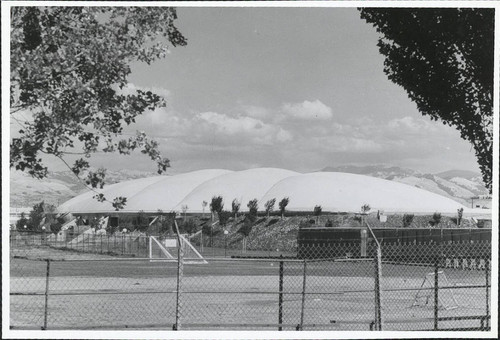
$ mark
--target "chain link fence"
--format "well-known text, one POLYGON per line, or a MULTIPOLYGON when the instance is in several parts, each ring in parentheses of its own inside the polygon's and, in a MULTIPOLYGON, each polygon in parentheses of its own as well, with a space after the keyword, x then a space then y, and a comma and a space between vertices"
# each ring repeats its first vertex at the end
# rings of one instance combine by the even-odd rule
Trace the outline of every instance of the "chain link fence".
POLYGON ((381 243, 379 257, 376 243, 361 244, 347 241, 335 244, 321 243, 305 245, 290 244, 276 249, 258 249, 252 244, 233 244, 230 248, 223 238, 199 242, 191 238, 191 243, 205 259, 184 257, 184 248, 178 248, 172 259, 151 258, 147 236, 94 237, 81 242, 81 247, 69 248, 66 242, 51 241, 45 234, 13 233, 10 240, 10 325, 12 329, 137 329, 142 328, 180 330, 199 329, 318 330, 393 330, 404 331, 427 330, 475 330, 486 331, 491 329, 491 242, 480 242, 429 244, 381 243))

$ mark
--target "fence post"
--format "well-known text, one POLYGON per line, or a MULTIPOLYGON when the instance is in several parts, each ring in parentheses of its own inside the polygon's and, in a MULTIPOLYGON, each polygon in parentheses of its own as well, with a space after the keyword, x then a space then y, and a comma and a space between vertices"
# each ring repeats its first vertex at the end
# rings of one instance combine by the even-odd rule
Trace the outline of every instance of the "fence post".
MULTIPOLYGON (((283 260, 280 260, 279 265, 279 294, 278 315, 278 320, 279 326, 278 330, 282 332, 283 314, 283 280, 284 268, 284 264, 283 260)), ((283 255, 280 255, 280 258, 283 258, 283 255)))
POLYGON ((304 259, 303 274, 303 280, 302 295, 301 310, 300 323, 297 328, 297 330, 302 330, 303 328, 304 315, 305 299, 306 283, 307 267, 307 263, 306 259, 304 259))
POLYGON ((50 259, 46 259, 46 281, 45 292, 44 297, 45 295, 44 304, 44 321, 42 330, 46 330, 47 329, 48 317, 48 303, 49 287, 50 267, 50 259))
POLYGON ((490 322, 489 315, 490 315, 489 308, 489 267, 491 262, 491 258, 489 263, 486 263, 485 270, 485 275, 486 285, 485 283, 486 289, 486 329, 488 329, 490 327, 489 322, 490 322))
POLYGON ((380 285, 381 273, 381 246, 377 243, 376 255, 374 263, 375 271, 375 324, 376 330, 381 331, 382 329, 381 305, 381 289, 380 285))
POLYGON ((176 309, 175 324, 173 328, 175 330, 181 330, 181 291, 182 287, 183 269, 184 252, 182 242, 179 231, 178 226, 176 221, 174 220, 176 231, 178 246, 178 254, 177 279, 176 302, 176 309))
POLYGON ((434 274, 434 330, 437 331, 438 329, 438 320, 439 314, 438 316, 439 306, 439 298, 438 294, 439 290, 439 260, 438 256, 435 257, 434 274))

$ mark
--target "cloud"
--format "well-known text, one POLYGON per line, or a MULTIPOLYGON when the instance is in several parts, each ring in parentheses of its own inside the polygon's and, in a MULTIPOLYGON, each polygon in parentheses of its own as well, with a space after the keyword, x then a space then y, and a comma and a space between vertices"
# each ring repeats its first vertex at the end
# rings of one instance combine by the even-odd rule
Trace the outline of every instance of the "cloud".
POLYGON ((229 111, 178 112, 171 107, 149 112, 138 119, 135 127, 144 130, 151 136, 159 139, 162 151, 178 166, 191 169, 207 167, 216 167, 241 169, 258 166, 274 166, 306 171, 317 169, 339 162, 370 161, 392 162, 398 160, 402 165, 406 159, 417 158, 423 161, 437 154, 447 154, 451 150, 446 150, 452 137, 458 133, 454 129, 431 121, 424 117, 401 116, 390 120, 379 119, 375 116, 354 118, 346 123, 333 119, 332 110, 318 100, 299 103, 288 103, 276 108, 238 105, 229 111))
POLYGON ((246 105, 241 107, 243 108, 242 109, 246 115, 255 118, 263 120, 267 118, 271 115, 272 111, 268 109, 263 107, 258 106, 246 105))
POLYGON ((212 143, 226 143, 239 144, 254 143, 259 145, 264 144, 282 143, 292 140, 291 133, 276 125, 263 122, 262 120, 246 116, 242 116, 232 117, 224 114, 213 112, 203 112, 196 115, 193 121, 193 130, 200 141, 206 141, 212 143))
POLYGON ((435 131, 438 125, 427 120, 420 118, 416 118, 408 116, 404 116, 406 117, 393 119, 387 123, 387 127, 392 129, 396 129, 400 132, 415 133, 429 132, 430 130, 435 131))
POLYGON ((288 118, 300 120, 330 120, 333 116, 331 108, 327 106, 318 100, 312 101, 313 102, 305 100, 305 101, 301 103, 284 103, 281 108, 288 118))

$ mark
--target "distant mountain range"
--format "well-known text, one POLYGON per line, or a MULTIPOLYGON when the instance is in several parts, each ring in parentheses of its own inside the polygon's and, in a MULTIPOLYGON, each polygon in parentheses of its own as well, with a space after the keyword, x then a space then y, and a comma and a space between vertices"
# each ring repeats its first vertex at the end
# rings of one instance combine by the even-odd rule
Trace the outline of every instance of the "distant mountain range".
MULTIPOLYGON (((37 203, 43 201, 49 204, 58 205, 82 193, 87 191, 86 187, 69 171, 49 172, 48 177, 42 180, 37 180, 22 172, 16 171, 10 171, 10 207, 30 207, 37 203)), ((144 172, 132 170, 109 171, 109 169, 106 173, 106 183, 111 184, 133 179, 158 175, 148 172, 144 172)))
MULTIPOLYGON (((455 200, 467 206, 470 206, 470 197, 489 193, 482 183, 481 175, 472 171, 452 170, 434 174, 422 173, 410 169, 393 166, 376 165, 362 166, 347 165, 335 167, 327 167, 319 171, 343 172, 366 175, 399 182, 427 190, 455 200)), ((50 172, 48 177, 43 180, 37 180, 24 173, 16 171, 10 171, 10 207, 30 207, 42 201, 51 204, 58 205, 73 197, 87 190, 69 171, 59 172, 50 172)), ((108 169, 106 179, 108 184, 155 175, 154 173, 131 170, 109 171, 108 169)))
POLYGON ((348 166, 327 167, 319 171, 334 172, 343 172, 366 175, 404 183, 450 198, 469 207, 470 205, 470 198, 479 195, 487 195, 488 191, 484 185, 480 174, 472 171, 462 170, 451 170, 434 174, 423 173, 402 167, 378 165, 362 166, 346 165, 348 166))

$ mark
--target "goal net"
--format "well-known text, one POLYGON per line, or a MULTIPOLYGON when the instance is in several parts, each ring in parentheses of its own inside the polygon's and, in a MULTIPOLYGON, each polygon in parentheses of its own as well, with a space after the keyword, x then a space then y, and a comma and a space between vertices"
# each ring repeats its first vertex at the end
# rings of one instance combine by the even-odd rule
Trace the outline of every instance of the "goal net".
MULTIPOLYGON (((424 278, 420 288, 416 294, 413 302, 412 307, 417 306, 433 306, 434 302, 435 280, 435 276, 434 272, 426 274, 424 278)), ((449 283, 445 274, 443 271, 438 271, 438 308, 444 309, 446 310, 458 308, 459 306, 456 300, 452 289, 446 289, 443 287, 449 287, 449 283)))
MULTIPOLYGON (((156 236, 149 236, 149 255, 150 261, 168 261, 177 262, 179 249, 178 250, 179 244, 177 238, 160 238, 156 236)), ((189 241, 184 235, 180 235, 180 241, 183 252, 184 263, 187 264, 193 263, 200 264, 204 264, 208 263, 189 241)))

